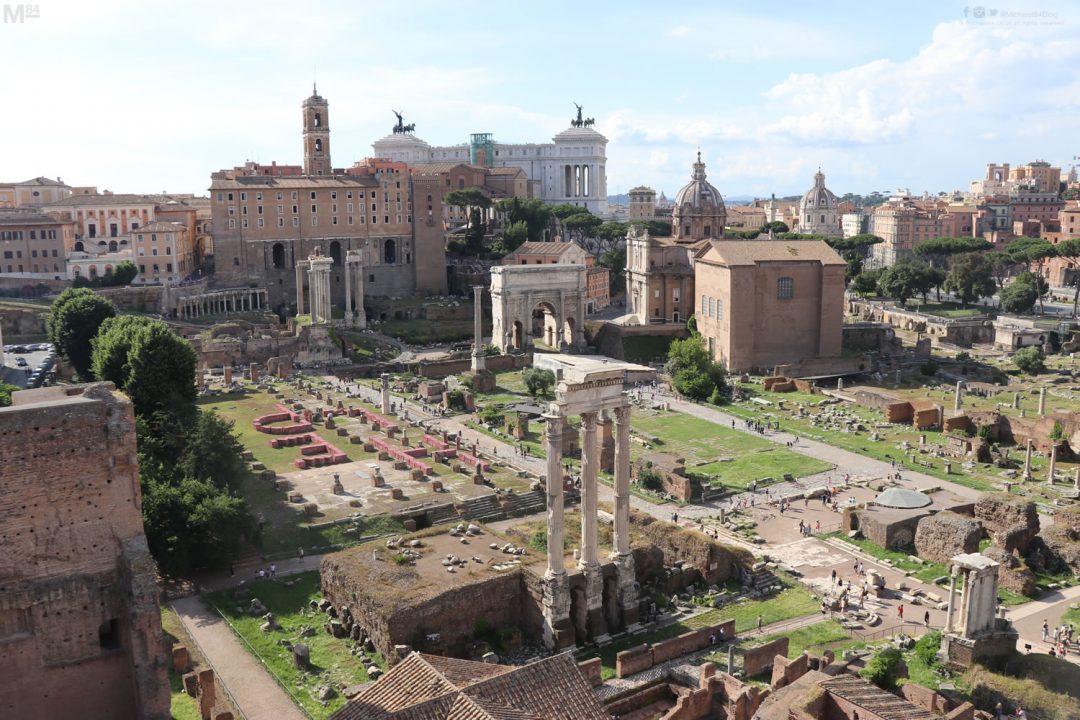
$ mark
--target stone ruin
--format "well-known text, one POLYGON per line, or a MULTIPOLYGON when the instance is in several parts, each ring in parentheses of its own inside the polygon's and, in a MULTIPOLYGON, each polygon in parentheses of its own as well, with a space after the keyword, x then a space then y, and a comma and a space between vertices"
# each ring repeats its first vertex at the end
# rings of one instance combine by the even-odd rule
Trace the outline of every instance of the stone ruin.
POLYGON ((950 560, 950 588, 941 653, 946 662, 968 668, 980 659, 1014 652, 1019 635, 999 612, 997 593, 1000 565, 985 555, 976 553, 958 555, 950 560), (958 580, 963 577, 963 595, 957 595, 958 580))
POLYGON ((922 518, 918 523, 914 540, 917 555, 925 561, 944 563, 956 555, 974 553, 978 553, 983 528, 972 518, 953 512, 946 511, 922 518))

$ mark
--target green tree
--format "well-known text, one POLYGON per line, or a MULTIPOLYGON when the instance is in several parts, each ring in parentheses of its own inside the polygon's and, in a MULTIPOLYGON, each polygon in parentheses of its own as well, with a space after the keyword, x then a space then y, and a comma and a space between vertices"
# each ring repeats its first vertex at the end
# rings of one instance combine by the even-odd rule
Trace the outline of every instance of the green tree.
MULTIPOLYGON (((1080 238, 1075 238, 1063 241, 1056 245, 1054 250, 1055 256, 1070 262, 1075 266, 1080 265, 1080 238)), ((1072 313, 1072 318, 1077 318, 1080 307, 1080 279, 1074 282, 1075 286, 1072 313)))
POLYGON ((696 318, 695 314, 691 314, 688 318, 686 322, 686 326, 688 331, 692 337, 699 335, 696 318))
POLYGON ((881 293, 897 300, 902 304, 912 297, 919 295, 925 296, 934 286, 935 276, 930 266, 923 263, 909 262, 902 262, 884 269, 878 281, 878 286, 881 293))
POLYGON ((134 262, 128 260, 124 260, 117 264, 112 273, 112 284, 119 286, 125 286, 130 284, 138 274, 138 269, 134 262))
POLYGON ((6 407, 12 404, 11 394, 21 389, 18 386, 0 382, 0 407, 6 407))
POLYGON ((914 254, 928 262, 933 268, 945 268, 948 258, 957 255, 989 250, 992 246, 989 242, 981 238, 963 237, 942 237, 926 239, 920 242, 913 248, 914 254))
POLYGON ((599 256, 596 264, 609 270, 610 295, 613 297, 625 291, 626 247, 616 247, 608 250, 599 256))
MULTIPOLYGON (((528 232, 528 241, 536 242, 545 240, 545 231, 549 229, 554 216, 549 205, 538 199, 513 197, 498 201, 495 205, 496 211, 504 215, 507 224, 524 223, 528 232)), ((510 252, 515 248, 509 248, 510 252)))
POLYGON ((650 236, 655 237, 669 237, 673 234, 672 229, 672 224, 670 220, 647 220, 643 223, 650 236))
POLYGON ((991 274, 990 263, 982 254, 973 252, 953 256, 950 261, 950 266, 945 281, 945 288, 959 297, 964 308, 970 302, 976 301, 980 298, 992 296, 996 289, 996 285, 991 274))
POLYGON ((1030 375, 1038 375, 1046 370, 1045 360, 1042 352, 1040 348, 1033 346, 1029 346, 1019 349, 1013 356, 1013 361, 1020 370, 1030 375))
POLYGON ((1001 308, 1007 313, 1018 314, 1028 313, 1033 309, 1038 299, 1038 294, 1036 289, 1032 284, 1015 281, 999 292, 1001 308))
POLYGON ((886 690, 890 690, 895 687, 898 673, 902 659, 902 653, 898 648, 889 647, 877 652, 871 659, 860 673, 864 679, 886 690))
POLYGON ((710 357, 705 347, 704 340, 699 334, 687 339, 673 341, 670 345, 665 370, 672 380, 672 384, 679 393, 694 400, 706 400, 718 389, 723 390, 726 383, 726 371, 722 363, 714 362, 710 357))
POLYGON ((548 395, 553 387, 556 379, 554 374, 551 370, 536 368, 527 368, 522 373, 522 377, 528 394, 535 399, 548 395))
POLYGON ((766 234, 771 231, 775 234, 787 233, 791 231, 788 225, 782 221, 772 221, 770 222, 766 222, 761 228, 760 232, 766 234))
POLYGON ((587 238, 593 237, 603 223, 600 218, 585 211, 568 217, 563 220, 563 224, 567 231, 571 240, 576 240, 580 243, 587 238))
POLYGON ((182 478, 174 483, 160 465, 142 467, 143 505, 144 527, 150 549, 163 572, 173 575, 186 574, 193 569, 225 567, 235 555, 243 538, 255 536, 254 523, 242 499, 216 487, 210 481, 182 478))
POLYGON ((1016 264, 1011 256, 1004 251, 1000 250, 983 253, 987 259, 991 271, 999 290, 1003 290, 1005 286, 1005 280, 1008 278, 1016 264))
POLYGON ((63 291, 52 303, 47 324, 48 338, 55 346, 59 355, 67 360, 81 378, 89 378, 91 374, 91 342, 103 322, 117 314, 115 304, 87 289, 70 288, 63 291))
POLYGON ((123 388, 132 400, 136 414, 148 419, 161 411, 173 416, 183 425, 189 425, 195 420, 195 378, 197 363, 195 351, 187 341, 173 333, 167 325, 160 321, 151 321, 134 333, 128 355, 128 377, 123 388))
POLYGON ((529 239, 529 229, 527 224, 523 221, 515 221, 506 226, 501 237, 503 246, 504 253, 511 253, 529 239))
MULTIPOLYGON (((1045 239, 1024 237, 1015 239, 1005 247, 1005 252, 1013 259, 1016 264, 1022 264, 1027 267, 1034 266, 1036 274, 1043 276, 1042 266, 1046 260, 1058 254, 1055 246, 1045 239)), ((1044 312, 1044 306, 1040 295, 1040 313, 1044 312)))
POLYGON ((574 215, 582 213, 588 213, 587 209, 581 206, 567 203, 559 204, 560 205, 551 206, 550 210, 554 216, 560 220, 564 220, 574 215))
POLYGON ((1056 419, 1049 435, 1050 439, 1057 442, 1065 439, 1065 434, 1064 427, 1060 421, 1056 419))
POLYGON ((873 295, 878 293, 878 283, 883 271, 880 269, 864 270, 852 279, 850 289, 854 292, 860 295, 873 295))
POLYGON ((247 475, 247 468, 242 458, 243 446, 235 432, 233 422, 225 419, 213 411, 198 412, 198 418, 186 438, 186 447, 181 457, 180 468, 186 477, 209 481, 219 489, 228 489, 238 493, 242 479, 247 475))
POLYGON ((123 389, 127 383, 129 372, 128 356, 133 338, 138 331, 152 321, 148 318, 137 316, 116 316, 106 319, 101 325, 97 334, 91 341, 91 371, 98 380, 113 382, 117 388, 123 389))

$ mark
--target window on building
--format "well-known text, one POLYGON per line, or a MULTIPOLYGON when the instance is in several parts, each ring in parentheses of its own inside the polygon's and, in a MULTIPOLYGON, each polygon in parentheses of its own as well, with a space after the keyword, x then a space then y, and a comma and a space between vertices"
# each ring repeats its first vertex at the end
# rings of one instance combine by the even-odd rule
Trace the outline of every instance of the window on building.
POLYGON ((792 299, 794 294, 794 283, 793 278, 787 277, 782 277, 777 280, 777 295, 778 299, 792 299))
POLYGON ((723 310, 722 299, 718 298, 716 300, 715 315, 715 319, 719 321, 723 318, 723 310))

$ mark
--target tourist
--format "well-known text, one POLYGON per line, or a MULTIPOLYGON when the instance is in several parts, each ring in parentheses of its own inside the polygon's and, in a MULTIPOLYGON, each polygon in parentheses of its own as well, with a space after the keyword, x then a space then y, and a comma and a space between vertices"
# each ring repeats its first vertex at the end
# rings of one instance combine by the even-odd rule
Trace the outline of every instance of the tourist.
POLYGON ((821 529, 820 520, 817 520, 815 524, 815 532, 820 533, 821 529))
POLYGON ((1048 622, 1045 618, 1041 628, 1042 632, 1042 642, 1047 642, 1049 631, 1049 627, 1048 622))
POLYGON ((903 621, 904 617, 904 606, 902 603, 898 608, 898 615, 901 621, 903 621))
POLYGON ((929 628, 930 626, 930 614, 928 610, 927 610, 924 615, 924 623, 925 627, 929 628))
POLYGON ((763 616, 759 614, 757 618, 757 629, 759 633, 761 633, 763 629, 763 616))
POLYGON ((835 586, 837 578, 837 573, 835 569, 834 568, 831 572, 831 585, 835 586))
POLYGON ((1026 720, 1027 718, 1025 711, 1019 706, 1017 706, 1016 713, 1016 720, 1026 720))
POLYGON ((276 564, 271 564, 270 567, 270 577, 275 579, 276 575, 276 564))
POLYGON ((709 644, 711 645, 715 645, 717 640, 715 632, 709 635, 709 644))
POLYGON ((303 547, 302 546, 298 548, 299 561, 300 559, 301 564, 303 563, 304 559, 305 552, 303 547))

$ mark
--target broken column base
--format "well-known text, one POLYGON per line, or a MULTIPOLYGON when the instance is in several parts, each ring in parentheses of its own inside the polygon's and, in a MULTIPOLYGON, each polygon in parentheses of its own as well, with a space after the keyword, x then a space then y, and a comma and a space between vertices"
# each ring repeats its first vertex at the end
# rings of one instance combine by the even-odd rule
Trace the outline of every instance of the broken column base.
POLYGON ((570 595, 567 574, 563 572, 555 575, 547 575, 542 579, 543 591, 543 605, 542 610, 544 619, 543 640, 548 648, 556 651, 575 645, 575 632, 570 619, 570 595))

